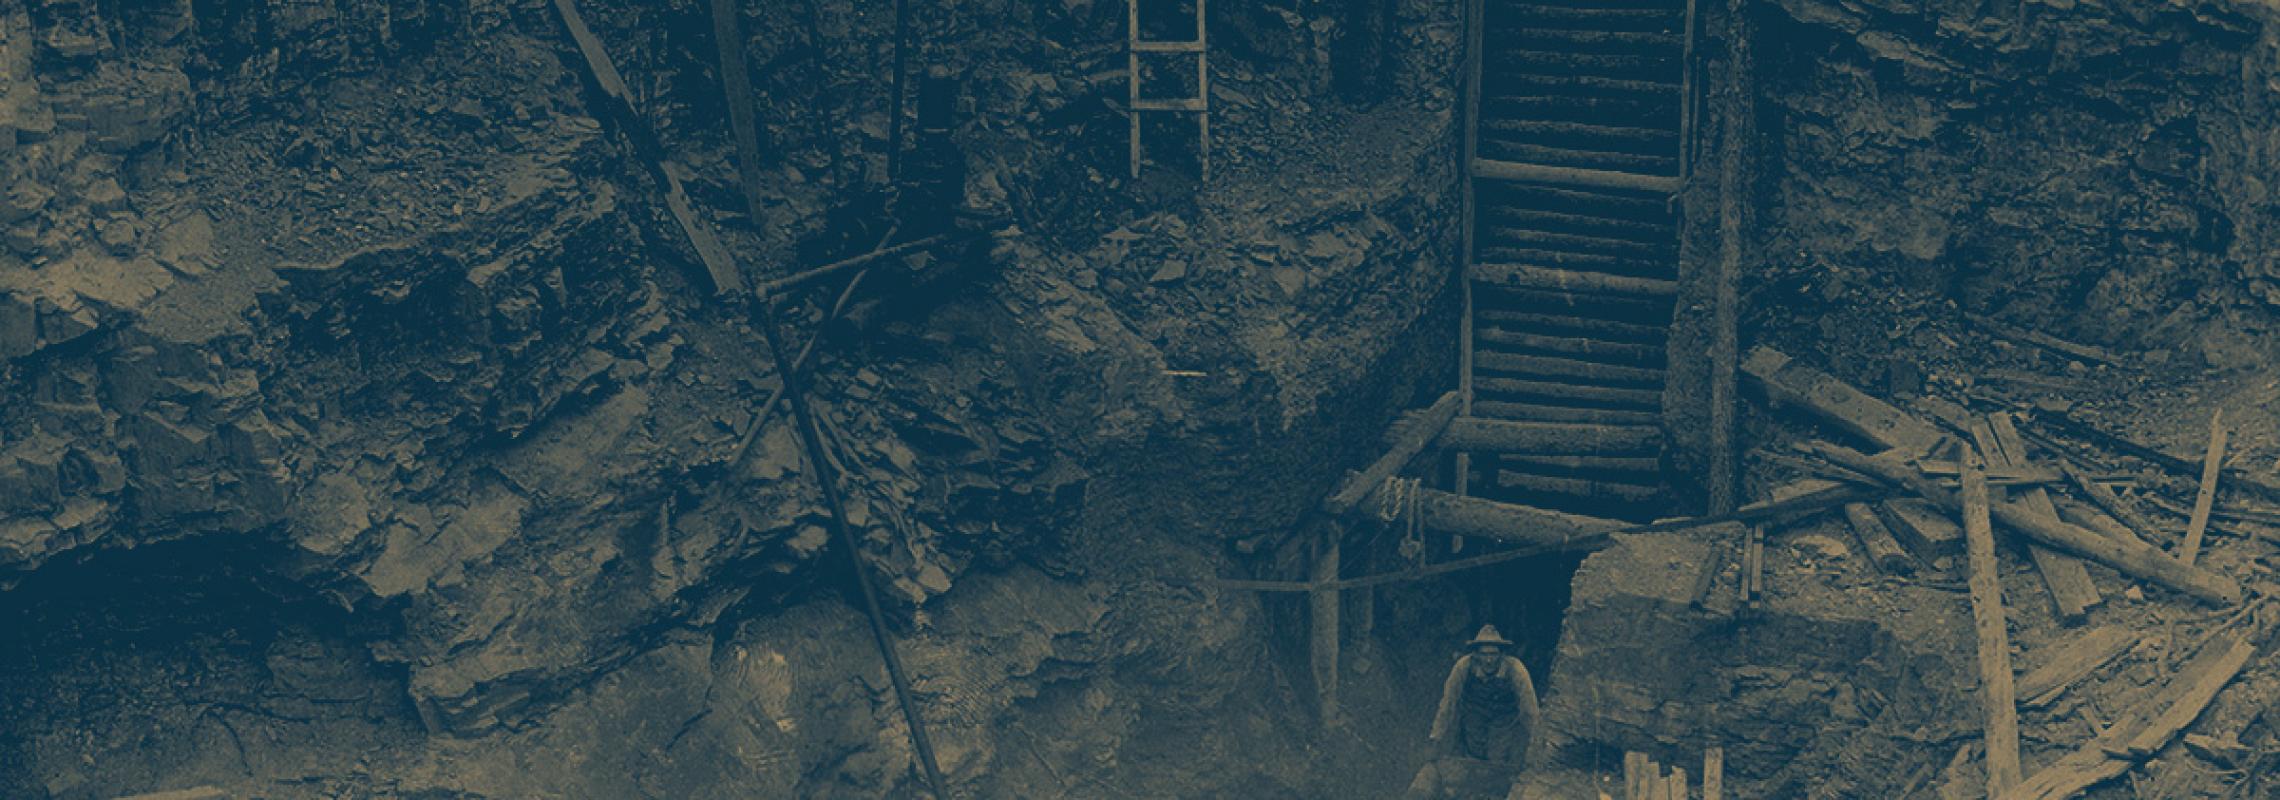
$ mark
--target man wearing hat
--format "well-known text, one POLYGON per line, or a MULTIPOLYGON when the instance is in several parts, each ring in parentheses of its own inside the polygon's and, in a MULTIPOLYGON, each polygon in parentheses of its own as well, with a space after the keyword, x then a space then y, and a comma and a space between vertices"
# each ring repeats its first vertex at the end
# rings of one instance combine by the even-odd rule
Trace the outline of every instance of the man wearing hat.
POLYGON ((1500 635, 1493 625, 1484 625, 1467 645, 1468 653, 1460 658, 1448 676, 1430 736, 1441 755, 1489 761, 1518 769, 1525 765, 1538 717, 1538 702, 1529 672, 1519 659, 1508 654, 1514 644, 1500 635))

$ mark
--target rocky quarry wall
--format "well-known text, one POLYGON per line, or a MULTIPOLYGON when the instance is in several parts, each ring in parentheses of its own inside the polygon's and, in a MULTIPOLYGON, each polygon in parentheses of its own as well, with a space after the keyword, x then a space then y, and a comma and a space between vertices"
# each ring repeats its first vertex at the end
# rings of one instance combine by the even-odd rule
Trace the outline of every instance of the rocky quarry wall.
MULTIPOLYGON (((98 797, 201 783, 303 796, 371 786, 409 796, 874 796, 907 788, 905 732, 824 528, 812 481, 781 415, 733 459, 775 377, 742 312, 704 303, 646 177, 597 110, 549 2, 361 0, 98 3, 46 0, 0 9, 0 225, 1 379, 0 514, 0 599, 26 646, 0 673, 18 724, 0 739, 0 795, 98 797), (169 603, 251 631, 138 646, 140 632, 179 624, 169 603), (161 592, 134 605, 64 591, 88 583, 161 592)), ((1074 1, 913 4, 914 66, 947 65, 961 78, 967 202, 1015 222, 972 254, 989 268, 930 313, 826 344, 815 387, 859 530, 952 780, 991 795, 1059 794, 1083 780, 1139 794, 1308 793, 1304 744, 1276 735, 1296 712, 1257 597, 1197 588, 1188 579, 1246 569, 1228 542, 1283 528, 1374 441, 1354 435, 1451 382, 1456 9, 1394 2, 1379 17, 1312 3, 1215 8, 1214 176, 1200 185, 1173 160, 1125 179, 1121 5, 1074 1), (1209 724, 1228 703, 1264 709, 1242 730, 1209 724), (1382 50, 1352 47, 1346 28, 1381 32, 1382 50)), ((764 131, 764 220, 738 210, 703 3, 583 3, 697 205, 756 278, 867 248, 875 239, 893 20, 875 7, 825 1, 746 8, 747 45, 764 131)))

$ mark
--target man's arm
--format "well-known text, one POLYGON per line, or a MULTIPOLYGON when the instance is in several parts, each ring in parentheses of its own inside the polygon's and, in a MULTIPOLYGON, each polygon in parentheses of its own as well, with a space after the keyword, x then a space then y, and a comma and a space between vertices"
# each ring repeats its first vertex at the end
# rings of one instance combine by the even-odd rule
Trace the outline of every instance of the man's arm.
POLYGON ((1437 740, 1444 739, 1452 723, 1458 699, 1461 694, 1464 677, 1465 660, 1460 658, 1454 666, 1444 684, 1444 690, 1431 729, 1430 738, 1437 740))
POLYGON ((1527 739, 1522 744, 1524 760, 1533 747, 1539 715, 1539 703, 1528 671, 1522 662, 1516 658, 1508 657, 1511 677, 1516 698, 1517 725, 1520 735, 1527 739))

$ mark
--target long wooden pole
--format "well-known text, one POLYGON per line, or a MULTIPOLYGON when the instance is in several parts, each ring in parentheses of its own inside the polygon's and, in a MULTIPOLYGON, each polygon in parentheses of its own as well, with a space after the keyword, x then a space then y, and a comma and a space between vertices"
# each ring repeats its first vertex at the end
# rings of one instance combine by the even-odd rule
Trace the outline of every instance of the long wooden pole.
MULTIPOLYGON (((845 503, 805 390, 803 376, 783 340, 772 297, 762 291, 747 298, 784 387, 783 391, 815 480, 823 496, 840 548, 845 552, 867 616, 874 643, 881 656, 906 723, 914 754, 934 798, 949 798, 946 785, 902 663, 891 638, 857 538, 848 520, 845 503)), ((756 223, 760 204, 756 165, 759 153, 755 116, 752 112, 737 0, 712 0, 711 7, 726 101, 731 110, 732 133, 743 165, 745 199, 756 223)))
MULTIPOLYGON (((2165 553, 2137 541, 2103 536, 2035 513, 2015 503, 1991 504, 1994 519, 2030 538, 2103 564, 2122 572, 2213 603, 2230 605, 2241 601, 2241 586, 2226 576, 2173 559, 2165 553)), ((1911 491, 1954 513, 1963 507, 1957 494, 1921 476, 1911 466, 1888 457, 1872 457, 1849 448, 1818 441, 1807 448, 1837 464, 1911 491)))
MULTIPOLYGON (((1315 590, 1310 596, 1311 612, 1311 668, 1317 693, 1319 721, 1326 729, 1337 722, 1340 648, 1340 592, 1335 587, 1315 590)), ((1340 569, 1342 525, 1332 519, 1323 525, 1323 535, 1318 541, 1311 577, 1317 586, 1326 586, 1337 580, 1340 569)))
POLYGON ((1988 797, 2000 797, 2021 781, 2015 696, 1999 570, 1993 546, 1988 489, 1981 462, 1976 452, 1967 452, 1963 468, 1962 506, 1969 567, 1969 587, 1977 640, 1982 702, 1986 713, 1985 739, 1988 797))

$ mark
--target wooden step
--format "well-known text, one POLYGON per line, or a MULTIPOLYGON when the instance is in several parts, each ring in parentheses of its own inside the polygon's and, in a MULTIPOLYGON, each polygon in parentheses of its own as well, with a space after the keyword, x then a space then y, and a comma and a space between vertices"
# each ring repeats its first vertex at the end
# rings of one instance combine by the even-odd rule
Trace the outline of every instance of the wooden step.
POLYGON ((1492 351, 1475 352, 1474 365, 1476 372, 1500 373, 1551 382, 1617 386, 1660 387, 1665 380, 1662 370, 1600 363, 1592 361, 1537 355, 1525 355, 1492 351))
POLYGON ((1491 224, 1481 229, 1482 243, 1489 246, 1524 246, 1604 255, 1675 265, 1679 247, 1675 241, 1651 242, 1606 238, 1593 235, 1491 224))
POLYGON ((1674 101, 1679 98, 1681 88, 1675 76, 1668 80, 1643 80, 1568 73, 1545 74, 1508 71, 1504 74, 1491 76, 1484 83, 1500 92, 1537 95, 1566 95, 1611 98, 1669 98, 1674 101))
POLYGON ((1676 241, 1677 227, 1667 193, 1582 187, 1559 187, 1522 183, 1483 182, 1477 186, 1476 203, 1482 213, 1494 219, 1553 216, 1561 218, 1598 220, 1606 226, 1641 235, 1646 231, 1656 231, 1656 241, 1676 241))
POLYGON ((1476 255, 1480 261, 1500 263, 1523 263, 1559 268, 1656 279, 1676 280, 1676 259, 1636 258, 1556 250, 1503 246, 1485 242, 1476 255))
MULTIPOLYGON (((1480 308, 1475 311, 1477 324, 1481 327, 1497 328, 1521 335, 1537 335, 1581 341, 1580 349, 1587 350, 1594 344, 1642 345, 1647 349, 1659 352, 1667 334, 1667 328, 1595 318, 1497 309, 1480 308)), ((1659 362, 1661 357, 1657 356, 1652 360, 1659 362)))
POLYGON ((1496 465, 1502 470, 1560 477, 1575 477, 1588 479, 1595 476, 1623 476, 1631 478, 1630 482, 1659 482, 1662 467, 1659 458, 1594 455, 1507 454, 1495 456, 1496 465))
POLYGON ((1656 412, 1577 407, 1520 402, 1483 400, 1476 399, 1472 405, 1472 412, 1475 417, 1523 421, 1592 423, 1614 425, 1658 425, 1661 416, 1656 412))
POLYGON ((1440 440, 1443 448, 1471 452, 1500 453, 1625 455, 1658 452, 1662 445, 1662 429, 1651 425, 1615 425, 1580 423, 1523 422, 1475 417, 1458 417, 1444 431, 1440 440))
POLYGON ((1491 47, 1484 55, 1482 66, 1484 73, 1492 78, 1510 75, 1585 75, 1627 80, 1639 80, 1677 84, 1681 76, 1678 52, 1650 54, 1597 54, 1498 48, 1491 47))
POLYGON ((1588 317, 1667 327, 1673 318, 1674 304, 1671 299, 1631 295, 1586 294, 1475 283, 1476 308, 1497 308, 1588 317))
POLYGON ((1662 487, 1601 480, 1587 480, 1546 476, 1503 470, 1497 470, 1496 485, 1507 490, 1548 493, 1634 503, 1650 503, 1664 499, 1662 487))
POLYGON ((1538 289, 1565 292, 1599 293, 1664 298, 1675 297, 1678 283, 1671 280, 1615 275, 1527 264, 1501 263, 1477 263, 1470 267, 1471 279, 1498 286, 1538 289))
POLYGON ((1665 32, 1679 31, 1684 25, 1683 11, 1676 9, 1648 8, 1604 8, 1569 6, 1539 3, 1514 3, 1498 5, 1485 10, 1485 28, 1492 33, 1514 28, 1555 28, 1665 32))
MULTIPOLYGON (((1671 0, 1529 0, 1528 5, 1580 9, 1605 10, 1630 9, 1639 10, 1651 10, 1663 13, 1681 13, 1685 4, 1671 0)), ((1483 9, 1485 13, 1494 15, 1507 7, 1500 5, 1490 5, 1483 9)))
POLYGON ((1480 349, 1508 353, 1547 353, 1578 360, 1588 360, 1610 363, 1642 365, 1660 365, 1668 357, 1663 346, 1602 341, 1584 337, 1536 334, 1477 325, 1473 336, 1480 349))
POLYGON ((1539 52, 1630 55, 1635 54, 1667 59, 1680 56, 1684 47, 1683 37, 1675 33, 1562 28, 1522 27, 1501 32, 1496 36, 1497 46, 1539 52))
POLYGON ((1567 167, 1476 157, 1472 170, 1474 177, 1482 179, 1672 194, 1680 190, 1681 182, 1676 176, 1645 174, 1615 170, 1567 167))
POLYGON ((1611 148, 1621 144, 1634 148, 1654 148, 1675 153, 1678 135, 1675 125, 1671 128, 1641 127, 1543 120, 1497 118, 1484 115, 1481 124, 1483 130, 1500 132, 1524 141, 1551 146, 1588 149, 1611 148))
POLYGON ((1579 407, 1591 407, 1654 411, 1660 411, 1662 392, 1658 389, 1637 389, 1589 386, 1477 376, 1473 380, 1476 395, 1491 395, 1517 399, 1526 402, 1575 405, 1579 407))
POLYGON ((1673 93, 1667 96, 1635 97, 1605 97, 1546 94, 1540 95, 1518 94, 1483 97, 1480 112, 1482 120, 1546 120, 1623 125, 1676 133, 1679 126, 1678 96, 1673 93))
POLYGON ((1604 148, 1561 147, 1532 143, 1498 133, 1484 131, 1476 138, 1480 157, 1549 167, 1612 171, 1667 179, 1674 188, 1677 184, 1677 160, 1674 147, 1671 155, 1633 153, 1604 148))

